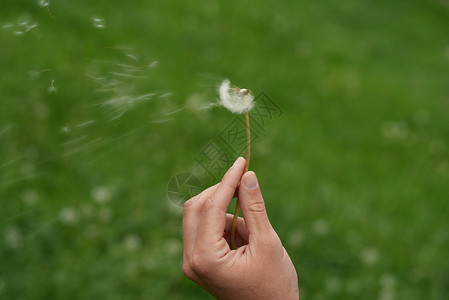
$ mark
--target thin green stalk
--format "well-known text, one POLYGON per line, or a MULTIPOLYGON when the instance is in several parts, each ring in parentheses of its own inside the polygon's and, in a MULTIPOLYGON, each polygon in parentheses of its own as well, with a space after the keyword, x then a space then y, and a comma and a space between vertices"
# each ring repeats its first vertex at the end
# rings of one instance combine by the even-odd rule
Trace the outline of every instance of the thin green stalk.
MULTIPOLYGON (((250 145, 251 141, 250 132, 250 126, 249 115, 248 110, 246 113, 245 111, 246 127, 247 142, 246 153, 246 158, 245 173, 249 170, 250 154, 250 145)), ((235 208, 232 226, 231 231, 231 246, 232 250, 236 250, 238 248, 235 244, 235 235, 237 222, 239 214, 240 207, 239 203, 239 199, 237 198, 236 206, 235 208)))

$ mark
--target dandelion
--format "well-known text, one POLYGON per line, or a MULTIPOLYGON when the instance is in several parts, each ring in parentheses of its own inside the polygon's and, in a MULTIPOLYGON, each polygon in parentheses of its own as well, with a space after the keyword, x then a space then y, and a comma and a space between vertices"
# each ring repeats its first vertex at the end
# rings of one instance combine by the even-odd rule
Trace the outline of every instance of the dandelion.
MULTIPOLYGON (((247 142, 246 155, 246 161, 245 172, 247 172, 249 168, 250 156, 250 134, 249 111, 253 108, 254 104, 254 98, 249 89, 241 89, 237 87, 232 86, 229 79, 225 79, 222 83, 219 88, 220 104, 226 108, 233 113, 241 114, 245 113, 246 125, 247 142)), ((239 203, 238 199, 237 199, 231 231, 231 246, 233 250, 237 249, 234 241, 235 237, 236 226, 239 213, 239 203)))
POLYGON ((40 7, 44 8, 46 7, 50 16, 52 17, 50 18, 54 18, 54 17, 51 12, 49 7, 50 3, 50 1, 48 0, 39 0, 38 3, 40 7))
POLYGON ((241 89, 237 87, 232 87, 230 81, 227 79, 225 79, 220 86, 219 91, 220 99, 220 103, 226 108, 232 112, 239 114, 246 113, 253 108, 254 104, 254 98, 249 89, 241 89))

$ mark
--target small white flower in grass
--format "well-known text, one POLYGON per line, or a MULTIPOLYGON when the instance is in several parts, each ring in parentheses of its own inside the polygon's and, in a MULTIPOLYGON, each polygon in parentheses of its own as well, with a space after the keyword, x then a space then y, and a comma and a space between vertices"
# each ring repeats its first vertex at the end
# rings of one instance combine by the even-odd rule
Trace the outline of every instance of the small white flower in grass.
POLYGON ((314 222, 312 230, 313 230, 316 235, 323 236, 327 234, 328 234, 330 227, 329 229, 329 224, 323 219, 319 219, 314 222))
POLYGON ((72 207, 68 207, 63 209, 62 209, 59 216, 62 223, 66 225, 74 225, 78 222, 79 218, 78 212, 73 208, 72 207))
POLYGON ((219 88, 220 103, 226 108, 230 111, 234 113, 241 114, 249 111, 253 108, 254 104, 254 97, 248 89, 241 89, 237 87, 232 86, 229 79, 225 79, 221 84, 219 88))
POLYGON ((140 237, 136 234, 130 234, 126 235, 123 241, 123 244, 124 248, 130 251, 135 251, 140 249, 142 245, 142 243, 140 237))
POLYGON ((342 284, 339 278, 337 277, 332 277, 327 279, 326 279, 324 283, 325 289, 328 293, 333 294, 338 293, 341 289, 342 284))
POLYGON ((166 252, 171 255, 176 256, 174 255, 179 255, 180 252, 182 252, 182 246, 181 242, 177 239, 171 239, 167 241, 166 246, 166 252))
POLYGON ((112 196, 112 193, 110 189, 104 186, 98 186, 93 189, 91 193, 91 197, 98 203, 105 203, 109 202, 112 196))
POLYGON ((6 245, 13 249, 17 249, 22 243, 22 236, 21 231, 18 227, 14 226, 10 226, 5 229, 5 239, 6 245))
POLYGON ((362 261, 365 265, 370 266, 376 264, 379 260, 380 256, 378 250, 375 248, 366 248, 361 252, 360 257, 362 261))
POLYGON ((22 197, 24 203, 29 206, 32 206, 38 203, 39 197, 37 191, 33 189, 28 189, 23 192, 22 197))
POLYGON ((93 206, 89 204, 82 204, 80 208, 80 211, 83 216, 88 217, 88 218, 92 216, 94 211, 93 206))
POLYGON ((98 218, 101 222, 106 223, 107 223, 111 220, 113 216, 113 212, 112 211, 109 207, 102 207, 98 213, 98 218))
POLYGON ((143 258, 141 263, 144 269, 145 269, 149 271, 153 271, 157 266, 157 259, 153 256, 148 255, 143 258))
POLYGON ((291 232, 288 237, 288 241, 291 246, 295 248, 299 248, 303 243, 304 239, 304 235, 300 230, 296 230, 292 232, 291 232))

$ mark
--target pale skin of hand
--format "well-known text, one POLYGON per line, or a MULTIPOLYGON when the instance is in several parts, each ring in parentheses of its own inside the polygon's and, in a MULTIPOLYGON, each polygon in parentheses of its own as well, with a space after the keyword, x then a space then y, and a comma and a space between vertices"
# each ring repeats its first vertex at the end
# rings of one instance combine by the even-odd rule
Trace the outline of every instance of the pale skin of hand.
POLYGON ((186 276, 204 288, 217 299, 281 299, 286 300, 299 298, 298 280, 295 267, 268 219, 264 202, 255 173, 250 171, 244 174, 245 161, 241 156, 227 172, 220 183, 205 190, 185 203, 183 219, 183 238, 184 242, 183 263, 183 271, 186 276), (243 217, 238 219, 237 228, 236 244, 240 247, 236 250, 231 250, 229 240, 232 221, 232 215, 225 213, 234 195, 238 195, 243 217))

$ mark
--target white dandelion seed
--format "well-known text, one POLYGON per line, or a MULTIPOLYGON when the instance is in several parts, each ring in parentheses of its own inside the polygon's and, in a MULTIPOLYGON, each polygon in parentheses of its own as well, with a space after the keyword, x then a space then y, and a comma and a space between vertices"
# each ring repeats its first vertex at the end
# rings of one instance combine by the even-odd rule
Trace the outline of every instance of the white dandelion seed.
POLYGON ((54 84, 55 80, 53 79, 50 86, 47 88, 47 92, 50 93, 57 93, 57 86, 56 88, 54 84))
POLYGON ((50 3, 50 1, 48 0, 39 0, 38 3, 40 7, 45 8, 43 7, 48 7, 50 3))
POLYGON ((95 17, 91 17, 91 20, 94 27, 100 29, 104 29, 106 28, 106 24, 104 19, 103 18, 95 17))
POLYGON ((239 89, 241 88, 231 86, 229 79, 224 79, 219 88, 220 103, 226 108, 230 111, 234 113, 241 114, 249 111, 253 108, 254 104, 254 97, 248 89, 239 89))

